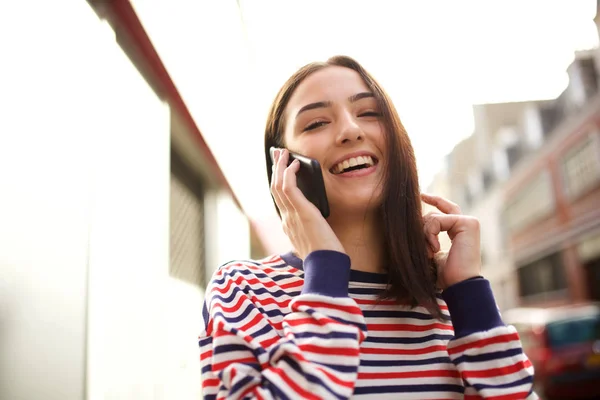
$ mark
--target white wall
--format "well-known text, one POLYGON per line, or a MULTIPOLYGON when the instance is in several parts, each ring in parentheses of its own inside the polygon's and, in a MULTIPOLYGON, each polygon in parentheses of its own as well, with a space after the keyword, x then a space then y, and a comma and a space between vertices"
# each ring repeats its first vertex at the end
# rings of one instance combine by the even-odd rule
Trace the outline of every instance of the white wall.
POLYGON ((3 61, 0 82, 0 399, 197 399, 200 395, 200 372, 197 336, 201 329, 201 289, 168 277, 169 222, 169 113, 114 41, 114 31, 99 19, 86 2, 72 0, 63 2, 35 2, 35 13, 30 2, 7 2, 0 5, 0 53, 3 61))
POLYGON ((54 399, 67 400, 83 398, 86 369, 86 296, 92 164, 90 160, 90 138, 97 120, 102 118, 95 106, 93 93, 101 87, 102 76, 91 77, 100 68, 98 53, 106 36, 89 6, 81 1, 55 2, 1 2, 0 11, 0 148, 0 399, 54 399))
MULTIPOLYGON (((89 278, 88 396, 91 400, 108 398, 119 399, 155 399, 172 398, 169 394, 167 352, 168 316, 174 306, 168 297, 169 249, 169 157, 170 131, 169 108, 161 102, 112 38, 107 35, 106 40, 113 43, 103 51, 102 71, 111 78, 96 96, 104 100, 101 106, 103 118, 97 120, 91 157, 95 167, 93 205, 91 219, 89 278)), ((194 343, 193 339, 189 344, 192 352, 194 343)))
POLYGON ((225 175, 238 195, 246 195, 242 198, 243 206, 253 215, 264 209, 263 204, 271 204, 262 149, 267 110, 257 113, 255 105, 264 103, 265 95, 271 100, 276 92, 265 91, 260 82, 258 74, 253 74, 251 54, 242 19, 236 0, 199 0, 195 1, 181 0, 159 1, 131 0, 137 13, 208 144, 219 161, 225 175), (262 179, 262 184, 257 184, 257 176, 262 179))
POLYGON ((502 216, 503 198, 501 188, 497 185, 482 197, 472 209, 468 210, 468 213, 478 218, 480 222, 481 230, 481 248, 485 255, 485 262, 482 267, 482 273, 491 283, 498 306, 503 310, 516 306, 517 298, 517 283, 515 278, 514 265, 503 240, 502 224, 506 222, 501 220, 502 216))
POLYGON ((208 194, 205 199, 205 219, 207 247, 207 255, 206 259, 208 276, 211 276, 219 266, 229 261, 236 259, 249 259, 251 250, 250 241, 250 227, 247 218, 236 205, 232 198, 229 194, 222 191, 213 191, 208 194))

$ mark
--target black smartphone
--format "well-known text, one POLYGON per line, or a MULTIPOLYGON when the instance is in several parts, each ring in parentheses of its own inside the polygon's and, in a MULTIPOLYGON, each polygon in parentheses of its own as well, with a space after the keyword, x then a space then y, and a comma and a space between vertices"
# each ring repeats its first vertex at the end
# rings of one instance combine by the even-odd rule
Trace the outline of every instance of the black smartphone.
MULTIPOLYGON (((300 167, 296 175, 297 181, 297 185, 306 198, 318 208, 324 218, 328 217, 330 212, 320 163, 316 160, 291 152, 288 149, 289 153, 288 167, 296 158, 300 163, 300 167)), ((270 154, 272 162, 275 163, 274 156, 275 147, 270 147, 270 154)))

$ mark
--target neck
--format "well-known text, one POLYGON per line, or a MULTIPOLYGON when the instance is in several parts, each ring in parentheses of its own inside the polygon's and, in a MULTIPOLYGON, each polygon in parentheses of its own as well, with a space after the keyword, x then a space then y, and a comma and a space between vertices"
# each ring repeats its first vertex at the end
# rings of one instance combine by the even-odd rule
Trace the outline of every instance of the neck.
POLYGON ((333 214, 328 218, 328 222, 337 236, 351 260, 351 268, 357 270, 368 272, 380 273, 384 273, 384 238, 379 217, 376 213, 370 213, 365 217, 364 215, 355 217, 347 214, 338 216, 333 214))

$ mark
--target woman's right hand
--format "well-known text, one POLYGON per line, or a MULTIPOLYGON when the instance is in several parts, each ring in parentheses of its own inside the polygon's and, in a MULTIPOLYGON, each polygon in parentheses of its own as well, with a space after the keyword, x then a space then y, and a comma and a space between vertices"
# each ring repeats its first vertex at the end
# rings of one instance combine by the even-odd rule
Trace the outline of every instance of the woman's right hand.
POLYGON ((274 153, 275 160, 273 167, 271 185, 271 192, 280 211, 284 231, 290 240, 297 254, 301 259, 305 259, 307 255, 316 250, 331 250, 345 253, 343 246, 329 225, 316 206, 307 199, 298 187, 296 181, 296 174, 300 167, 299 161, 295 160, 288 167, 289 152, 285 149, 276 149, 274 153))

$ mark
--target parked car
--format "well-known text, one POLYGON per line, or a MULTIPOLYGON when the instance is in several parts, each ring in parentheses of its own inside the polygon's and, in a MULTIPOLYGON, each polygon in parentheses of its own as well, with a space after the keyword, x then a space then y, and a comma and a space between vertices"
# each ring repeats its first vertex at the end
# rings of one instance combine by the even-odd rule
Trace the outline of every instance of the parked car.
POLYGON ((503 312, 503 318, 506 323, 515 326, 520 335, 524 350, 535 368, 534 389, 544 399, 562 398, 567 399, 583 399, 600 398, 600 303, 589 303, 551 308, 517 308, 503 312))

